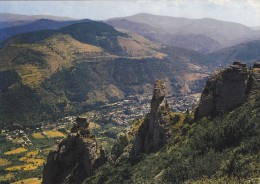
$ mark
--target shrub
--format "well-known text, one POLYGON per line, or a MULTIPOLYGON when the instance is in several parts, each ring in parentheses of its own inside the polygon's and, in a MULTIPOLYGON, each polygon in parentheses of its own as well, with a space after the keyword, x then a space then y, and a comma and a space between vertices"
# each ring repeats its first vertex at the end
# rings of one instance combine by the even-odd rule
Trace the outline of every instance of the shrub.
POLYGON ((177 115, 171 116, 171 121, 173 124, 177 124, 180 120, 180 116, 178 113, 177 115))

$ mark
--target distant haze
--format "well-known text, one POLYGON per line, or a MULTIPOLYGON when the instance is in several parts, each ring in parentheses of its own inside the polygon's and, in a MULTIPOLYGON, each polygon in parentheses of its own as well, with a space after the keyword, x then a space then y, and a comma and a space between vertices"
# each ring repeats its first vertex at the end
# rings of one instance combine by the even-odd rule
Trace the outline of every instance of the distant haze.
POLYGON ((260 0, 192 0, 194 1, 186 0, 172 0, 146 1, 142 0, 130 1, 125 0, 121 1, 108 0, 106 1, 0 1, 0 13, 9 13, 31 15, 48 15, 68 17, 79 19, 83 19, 87 18, 95 20, 102 20, 117 17, 127 16, 139 13, 147 13, 177 17, 194 18, 192 19, 205 18, 209 18, 240 23, 249 26, 260 26, 260 0))

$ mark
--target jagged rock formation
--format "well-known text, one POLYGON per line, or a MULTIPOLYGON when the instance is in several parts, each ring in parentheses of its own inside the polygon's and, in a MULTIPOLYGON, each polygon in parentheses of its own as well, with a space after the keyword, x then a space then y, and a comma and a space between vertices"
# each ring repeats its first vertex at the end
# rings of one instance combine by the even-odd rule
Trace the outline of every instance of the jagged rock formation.
POLYGON ((255 62, 253 66, 253 68, 260 68, 260 62, 255 62))
POLYGON ((207 117, 209 116, 213 117, 221 113, 230 111, 243 103, 246 99, 249 93, 252 83, 252 79, 250 76, 250 71, 246 68, 246 64, 241 62, 235 62, 227 68, 216 72, 211 75, 207 82, 202 94, 200 102, 195 114, 196 119, 203 117, 207 117))
POLYGON ((170 110, 168 104, 166 99, 165 101, 165 87, 163 83, 163 82, 158 80, 155 84, 154 89, 153 97, 151 103, 151 111, 146 117, 143 123, 139 128, 136 134, 135 139, 130 155, 130 159, 131 161, 135 161, 140 153, 149 153, 157 150, 161 147, 166 143, 168 138, 167 131, 167 125, 169 125, 170 121, 170 110))
POLYGON ((43 184, 78 184, 82 183, 85 179, 93 174, 94 170, 104 163, 106 159, 105 154, 103 150, 99 150, 97 144, 94 137, 90 135, 88 130, 86 129, 88 124, 85 118, 77 118, 77 124, 72 128, 72 132, 69 134, 67 138, 62 140, 59 144, 54 146, 51 150, 48 156, 46 165, 44 166, 43 175, 43 184), (85 122, 86 128, 83 128, 85 122))

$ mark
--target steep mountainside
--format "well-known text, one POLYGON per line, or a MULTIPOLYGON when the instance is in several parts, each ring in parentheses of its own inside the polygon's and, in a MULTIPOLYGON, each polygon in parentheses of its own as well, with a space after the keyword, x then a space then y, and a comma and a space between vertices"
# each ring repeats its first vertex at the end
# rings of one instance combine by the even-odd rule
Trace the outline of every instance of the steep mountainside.
POLYGON ((260 40, 256 40, 254 41, 246 42, 232 47, 226 48, 216 52, 209 55, 210 58, 215 61, 216 64, 227 65, 228 65, 235 61, 243 61, 248 64, 252 65, 254 63, 252 62, 259 61, 260 59, 260 40))
POLYGON ((5 106, 5 109, 1 109, 1 124, 18 123, 31 123, 58 117, 62 115, 78 113, 96 105, 125 98, 127 95, 138 94, 151 93, 152 85, 156 79, 164 79, 167 83, 168 90, 181 94, 189 93, 192 90, 201 90, 201 81, 205 81, 207 67, 202 65, 207 62, 208 58, 201 54, 183 49, 179 49, 171 48, 153 43, 136 34, 128 34, 117 31, 112 27, 100 22, 87 22, 83 23, 78 23, 55 30, 45 30, 22 34, 13 37, 2 43, 2 48, 0 51, 0 61, 2 81, 4 85, 1 87, 0 98, 1 106, 5 106))
POLYGON ((246 41, 256 39, 260 37, 259 32, 252 30, 248 27, 241 24, 231 22, 217 21, 219 20, 204 18, 206 19, 195 19, 179 18, 155 15, 147 14, 138 14, 133 16, 118 18, 114 18, 106 22, 118 28, 120 28, 135 32, 149 39, 152 38, 148 35, 152 35, 153 41, 157 40, 159 42, 179 47, 192 49, 200 51, 206 53, 218 50, 221 48, 232 46, 246 41), (209 47, 205 47, 206 44, 209 47))
POLYGON ((198 51, 202 53, 207 53, 215 51, 220 49, 224 47, 220 44, 220 43, 213 39, 202 34, 194 34, 192 33, 184 35, 173 33, 172 32, 163 30, 162 28, 154 27, 145 23, 139 23, 130 21, 126 19, 122 19, 118 20, 109 20, 105 22, 115 27, 139 34, 152 41, 159 43, 165 44, 173 47, 177 47, 182 48, 198 51))
MULTIPOLYGON (((192 119, 193 114, 188 111, 184 114, 170 113, 167 130, 171 137, 161 144, 162 148, 148 152, 139 152, 147 154, 139 154, 138 159, 131 163, 132 150, 138 150, 141 144, 135 144, 141 142, 140 135, 151 130, 149 126, 144 126, 147 118, 135 122, 130 129, 126 129, 123 140, 122 136, 116 145, 117 150, 116 154, 121 147, 121 154, 111 161, 96 171, 95 175, 85 180, 85 183, 171 183, 243 183, 247 182, 254 183, 259 183, 259 156, 260 146, 259 142, 260 130, 260 85, 259 81, 260 73, 259 63, 255 64, 253 69, 246 69, 242 63, 236 63, 232 68, 217 72, 221 77, 216 78, 216 74, 213 74, 206 86, 204 92, 208 90, 207 94, 213 94, 219 86, 225 86, 229 82, 227 76, 233 76, 233 78, 244 78, 244 70, 248 70, 248 74, 253 79, 251 84, 247 91, 248 95, 241 103, 231 109, 225 109, 222 114, 219 114, 213 118, 209 118, 203 117, 196 120, 192 119), (211 82, 213 78, 217 81, 214 83, 211 82), (239 73, 235 70, 241 70, 239 73), (131 135, 135 135, 133 139, 131 135)), ((231 88, 227 88, 218 98, 223 98, 223 100, 232 93, 231 88)), ((241 86, 241 80, 232 80, 233 86, 241 86)), ((159 124, 164 122, 163 117, 157 114, 157 118, 159 124)), ((154 104, 157 89, 155 89, 155 94, 150 104, 154 104)), ((160 103, 163 99, 163 93, 159 93, 160 103)), ((200 103, 199 108, 207 104, 205 103, 200 103)), ((159 111, 151 106, 151 115, 153 110, 159 111)), ((147 138, 152 140, 152 136, 147 135, 147 138)), ((211 96, 208 96, 210 102, 211 96)), ((159 131, 160 129, 154 130, 159 131)))

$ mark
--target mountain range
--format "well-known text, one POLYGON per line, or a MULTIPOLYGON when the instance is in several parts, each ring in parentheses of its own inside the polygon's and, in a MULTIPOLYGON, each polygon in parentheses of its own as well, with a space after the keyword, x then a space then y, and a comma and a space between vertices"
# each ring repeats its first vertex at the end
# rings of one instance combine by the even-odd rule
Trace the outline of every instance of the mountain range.
POLYGON ((15 36, 3 42, 0 54, 2 59, 0 63, 1 69, 0 73, 2 86, 0 96, 1 102, 5 109, 1 109, 1 123, 7 124, 11 122, 23 122, 40 121, 49 117, 53 117, 71 113, 81 112, 97 104, 123 99, 128 95, 149 93, 152 85, 156 79, 163 79, 167 81, 168 89, 177 93, 184 94, 189 93, 191 89, 200 91, 201 85, 207 75, 207 67, 202 63, 207 63, 207 57, 199 53, 183 49, 176 48, 172 48, 154 43, 140 36, 135 34, 119 32, 112 27, 104 23, 100 22, 91 21, 89 22, 77 23, 54 30, 44 30, 21 34, 15 36))
POLYGON ((47 19, 59 21, 63 21, 74 20, 74 19, 66 17, 62 17, 49 15, 23 15, 19 14, 5 13, 0 13, 0 29, 8 27, 16 26, 20 25, 24 25, 40 19, 47 19))
MULTIPOLYGON (((136 33, 143 36, 149 40, 161 44, 165 44, 174 47, 183 48, 201 52, 202 53, 209 53, 242 43, 255 40, 260 39, 260 30, 256 27, 249 27, 238 23, 222 21, 207 18, 201 19, 192 19, 177 17, 171 17, 143 13, 130 16, 110 19, 105 21, 107 23, 119 29, 136 33)), ((13 36, 18 34, 40 30, 49 29, 56 29, 79 22, 88 21, 91 20, 74 20, 71 18, 50 16, 46 15, 39 15, 31 16, 1 13, 0 16, 0 42, 13 36)))
POLYGON ((20 25, 13 26, 0 29, 0 42, 9 38, 16 35, 23 33, 31 32, 40 30, 51 29, 56 29, 69 25, 80 22, 86 22, 90 21, 92 20, 86 20, 88 19, 76 21, 78 20, 59 21, 54 20, 50 19, 38 19, 38 20, 20 25))
POLYGON ((207 18, 201 19, 189 19, 185 18, 171 17, 147 14, 141 13, 133 16, 117 18, 110 19, 106 21, 108 24, 112 25, 117 28, 125 29, 131 32, 135 32, 143 36, 148 39, 172 46, 184 48, 198 51, 203 53, 207 53, 215 51, 223 48, 232 46, 243 42, 252 40, 260 38, 259 31, 252 30, 251 28, 244 25, 232 22, 228 22, 211 19, 207 18))
MULTIPOLYGON (((165 79, 168 90, 176 94, 182 95, 201 91, 209 73, 218 67, 227 65, 231 62, 241 59, 249 64, 260 59, 259 53, 259 40, 250 41, 234 46, 222 49, 216 52, 208 54, 182 48, 168 46, 171 44, 163 44, 152 37, 146 38, 139 34, 131 32, 121 28, 117 30, 106 23, 88 20, 78 20, 60 21, 41 19, 27 24, 6 28, 1 30, 9 30, 5 40, 1 42, 0 55, 0 81, 2 85, 0 89, 0 102, 5 108, 0 110, 1 124, 16 123, 14 122, 25 123, 38 122, 50 118, 55 118, 69 114, 75 114, 105 103, 123 99, 129 95, 137 95, 150 94, 152 85, 156 79, 165 79)), ((169 24, 167 29, 172 31, 174 26, 178 28, 196 20, 154 16, 145 14, 143 20, 139 18, 142 14, 130 17, 126 22, 137 20, 142 21, 149 19, 146 23, 134 23, 141 33, 143 28, 148 25, 148 31, 156 21, 160 21, 161 28, 174 19, 177 24, 169 24)), ((196 44, 204 46, 217 45, 213 38, 209 38, 210 34, 206 35, 196 35, 196 44)), ((194 36, 183 34, 176 43, 185 44, 191 41, 194 36), (187 41, 181 42, 181 37, 187 41)), ((245 26, 238 24, 230 23, 240 30, 236 36, 241 35, 243 31, 247 33, 253 31, 245 26)), ((108 23, 115 22, 125 22, 121 20, 116 19, 107 21, 108 23)), ((229 23, 217 21, 218 24, 230 25, 229 23)), ((158 33, 164 33, 157 27, 158 33)), ((223 35, 227 32, 219 29, 223 35)), ((203 19, 202 23, 211 21, 203 19)))

